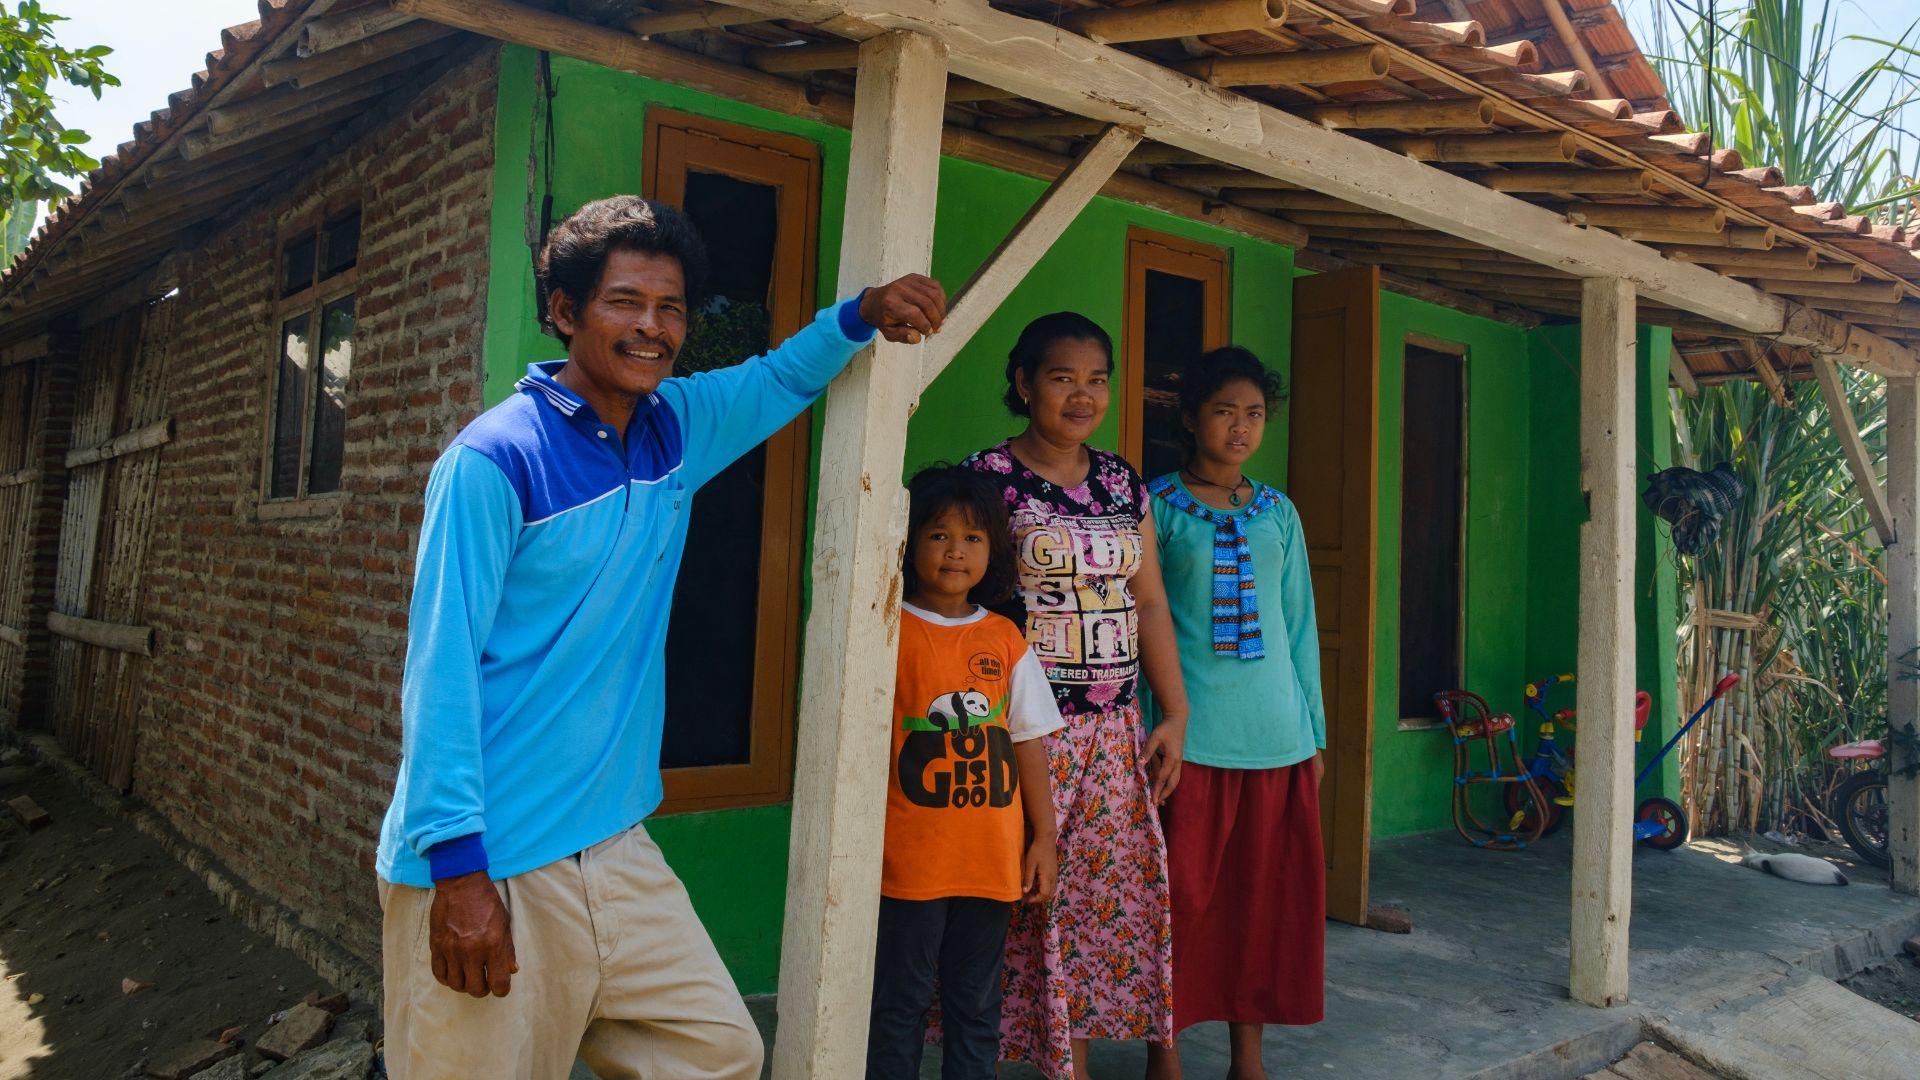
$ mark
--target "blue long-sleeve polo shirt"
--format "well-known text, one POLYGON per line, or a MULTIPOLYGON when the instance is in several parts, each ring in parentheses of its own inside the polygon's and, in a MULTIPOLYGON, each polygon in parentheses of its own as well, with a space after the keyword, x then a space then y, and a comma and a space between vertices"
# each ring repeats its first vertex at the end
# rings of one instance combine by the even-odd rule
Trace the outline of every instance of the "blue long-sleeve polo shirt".
POLYGON ((553 380, 565 361, 532 365, 513 396, 469 424, 436 463, 428 483, 415 571, 402 695, 402 760, 380 838, 376 870, 387 881, 416 886, 485 868, 496 881, 535 869, 624 831, 654 811, 662 797, 659 757, 664 713, 664 643, 692 492, 806 408, 872 335, 854 299, 827 310, 774 351, 730 368, 667 380, 637 406, 623 440, 579 397, 553 380))

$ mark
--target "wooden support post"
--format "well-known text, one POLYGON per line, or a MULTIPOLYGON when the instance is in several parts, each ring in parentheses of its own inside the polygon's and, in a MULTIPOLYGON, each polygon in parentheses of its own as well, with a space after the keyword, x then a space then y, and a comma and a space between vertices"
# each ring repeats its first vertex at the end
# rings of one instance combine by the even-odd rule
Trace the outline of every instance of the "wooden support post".
POLYGON ((940 333, 928 345, 922 358, 920 388, 923 392, 1001 304, 1128 157, 1141 138, 1139 132, 1115 126, 1103 133, 1037 202, 955 298, 940 333))
POLYGON ((1570 994, 1577 1001, 1605 1008, 1628 1000, 1628 929, 1631 906, 1634 672, 1636 651, 1633 586, 1635 575, 1635 444, 1636 297, 1632 283, 1611 277, 1583 281, 1580 386, 1581 485, 1588 501, 1589 519, 1581 526, 1578 605, 1577 683, 1582 717, 1579 783, 1580 812, 1575 824, 1570 945, 1570 994))
MULTIPOLYGON (((777 1080, 859 1076, 864 1070, 883 838, 888 745, 883 721, 891 715, 897 645, 901 550, 905 539, 906 501, 901 484, 908 416, 919 390, 919 356, 910 348, 877 340, 832 384, 827 397, 815 538, 813 603, 807 627, 773 1076, 777 1080)), ((891 31, 864 42, 858 65, 840 278, 841 294, 930 267, 947 67, 945 48, 929 36, 891 31)))
POLYGON ((1838 369, 1830 359, 1817 355, 1810 357, 1814 373, 1854 480, 1867 510, 1880 544, 1885 547, 1893 547, 1896 535, 1886 494, 1875 475, 1872 461, 1865 447, 1838 369))
POLYGON ((1888 549, 1888 716, 1893 754, 1888 785, 1888 840, 1894 891, 1920 896, 1920 777, 1902 776, 1902 766, 1913 762, 1912 740, 1920 734, 1920 683, 1909 676, 1920 646, 1920 378, 1892 377, 1887 382, 1888 471, 1887 494, 1896 541, 1888 549))
POLYGON ((1699 393, 1699 384, 1687 364, 1679 349, 1670 347, 1669 352, 1669 370, 1673 383, 1688 397, 1697 397, 1699 393))

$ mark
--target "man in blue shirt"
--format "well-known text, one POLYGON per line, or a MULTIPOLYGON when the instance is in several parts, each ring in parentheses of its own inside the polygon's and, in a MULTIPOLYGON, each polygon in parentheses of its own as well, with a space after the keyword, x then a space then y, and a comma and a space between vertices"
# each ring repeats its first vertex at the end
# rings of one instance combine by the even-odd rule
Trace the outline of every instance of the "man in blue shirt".
POLYGON ((394 1079, 566 1076, 577 1052, 603 1078, 757 1078, 763 1053, 758 1033, 678 881, 639 823, 659 805, 666 627, 693 491, 807 407, 874 333, 912 344, 939 329, 946 297, 935 281, 913 274, 830 307, 776 350, 729 369, 670 378, 706 258, 694 228, 676 209, 627 195, 592 203, 554 227, 535 262, 545 327, 567 345, 566 360, 532 364, 513 396, 466 426, 432 469, 418 551, 402 697, 403 755, 379 842, 388 1070, 394 1079))

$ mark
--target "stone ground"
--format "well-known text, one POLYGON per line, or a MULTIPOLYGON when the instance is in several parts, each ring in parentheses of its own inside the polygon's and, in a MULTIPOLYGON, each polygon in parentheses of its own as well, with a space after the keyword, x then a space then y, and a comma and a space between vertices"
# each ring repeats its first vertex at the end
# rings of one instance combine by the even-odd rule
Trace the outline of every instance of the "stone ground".
POLYGON ((308 965, 233 919, 200 879, 125 821, 110 817, 54 772, 32 764, 0 765, 0 1080, 114 1080, 139 1062, 155 1062, 177 1046, 239 1027, 237 1039, 249 1045, 268 1030, 268 1016, 300 1003, 310 991, 329 992, 308 965), (52 816, 51 824, 30 833, 2 804, 25 793, 52 816), (130 994, 123 992, 123 980, 151 985, 130 994))
MULTIPOLYGON (((1608 1067, 1650 1036, 1731 1077, 1920 1076, 1920 1025, 1903 1020, 1920 1010, 1920 971, 1898 953, 1901 940, 1920 932, 1920 904, 1887 891, 1883 876, 1849 865, 1855 885, 1826 889, 1786 882, 1739 866, 1739 844, 1707 841, 1673 853, 1637 852, 1632 1005, 1603 1012, 1566 999, 1569 836, 1557 836, 1527 852, 1505 854, 1474 850, 1449 835, 1395 839, 1375 846, 1373 899, 1412 912, 1414 932, 1396 936, 1330 923, 1328 938, 1328 1018, 1313 1028, 1272 1030, 1266 1060, 1272 1076, 1568 1080, 1608 1067), (1765 1041, 1790 1022, 1804 1031, 1787 1053, 1765 1041), (1856 1056, 1843 1072, 1821 1071, 1827 1053, 1856 1056)), ((0 809, 0 1080, 113 1080, 185 1043, 234 1029, 247 1047, 267 1031, 266 1018, 325 988, 308 965, 231 918, 202 882, 129 824, 98 809, 57 774, 32 765, 0 765, 0 802, 25 792, 52 815, 51 825, 31 833, 0 809), (122 980, 153 985, 126 995, 122 980)), ((1224 1071, 1224 1027, 1208 1023, 1182 1037, 1190 1076, 1208 1077, 1224 1071)), ((1094 1076, 1129 1080, 1140 1075, 1143 1053, 1135 1044, 1097 1044, 1094 1076)), ((771 1001, 756 1000, 753 1011, 771 1029, 771 1001)), ((1030 1080, 1033 1071, 1013 1066, 1003 1076, 1030 1080)))

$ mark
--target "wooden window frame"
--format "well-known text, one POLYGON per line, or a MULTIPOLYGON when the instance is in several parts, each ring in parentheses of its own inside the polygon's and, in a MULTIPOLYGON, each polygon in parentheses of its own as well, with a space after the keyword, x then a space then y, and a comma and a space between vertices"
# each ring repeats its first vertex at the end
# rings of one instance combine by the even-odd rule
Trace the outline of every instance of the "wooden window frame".
POLYGON ((1150 270, 1201 281, 1206 294, 1202 348, 1209 350, 1227 345, 1231 341, 1230 249, 1135 226, 1128 229, 1125 265, 1125 291, 1121 353, 1120 449, 1123 456, 1137 468, 1144 468, 1144 430, 1146 277, 1150 270))
MULTIPOLYGON (((1460 556, 1455 608, 1457 615, 1455 664, 1464 681, 1466 672, 1468 572, 1468 535, 1471 446, 1470 439, 1470 348, 1464 344, 1410 330, 1402 339, 1402 430, 1405 425, 1405 381, 1404 352, 1410 346, 1457 358, 1460 387, 1460 463, 1458 540, 1460 556)), ((1446 724, 1436 715, 1431 717, 1398 717, 1398 731, 1444 730, 1446 724)), ((1399 638, 1395 642, 1396 681, 1399 665, 1399 638)), ((1401 531, 1404 538, 1404 494, 1398 511, 1402 516, 1401 531)), ((1404 626, 1398 632, 1404 637, 1404 626)), ((1404 472, 1404 443, 1402 468, 1404 472)))
MULTIPOLYGON (((268 329, 268 369, 265 384, 256 516, 260 521, 330 516, 346 498, 344 475, 341 488, 313 495, 307 491, 312 454, 313 418, 324 356, 318 352, 323 313, 330 304, 356 294, 361 258, 357 253, 354 265, 325 278, 317 261, 324 252, 324 235, 327 224, 351 212, 361 215, 361 243, 364 247, 365 206, 357 191, 328 200, 323 206, 281 222, 275 235, 271 290, 274 297, 268 329), (313 334, 314 349, 301 410, 301 446, 293 496, 272 496, 274 450, 278 428, 277 402, 284 323, 306 313, 313 334), (285 272, 286 246, 304 239, 313 239, 316 245, 315 279, 307 287, 291 295, 279 296, 285 272)), ((359 338, 360 312, 356 301, 354 317, 355 339, 359 338)))
MULTIPOLYGON (((783 803, 790 800, 799 679, 803 558, 807 537, 806 510, 812 469, 810 413, 805 412, 767 440, 766 500, 763 505, 749 763, 664 770, 664 814, 783 803)), ((777 188, 779 213, 769 311, 775 344, 809 324, 816 307, 822 156, 817 144, 800 137, 770 132, 657 107, 647 111, 644 134, 642 190, 646 197, 677 205, 683 200, 686 173, 705 170, 777 188)))

